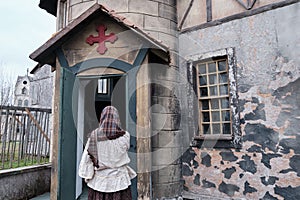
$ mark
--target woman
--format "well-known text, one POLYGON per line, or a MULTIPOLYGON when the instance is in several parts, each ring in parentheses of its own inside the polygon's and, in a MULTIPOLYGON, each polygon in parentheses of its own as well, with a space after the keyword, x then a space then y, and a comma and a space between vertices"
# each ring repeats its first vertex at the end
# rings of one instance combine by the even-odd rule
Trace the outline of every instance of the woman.
POLYGON ((122 129, 121 126, 118 112, 116 108, 112 106, 107 106, 102 111, 100 119, 99 127, 91 132, 82 156, 79 168, 79 176, 85 179, 85 180, 89 189, 88 194, 88 200, 132 200, 130 187, 131 183, 131 179, 135 177, 136 173, 128 165, 130 161, 127 152, 130 146, 130 134, 122 129))

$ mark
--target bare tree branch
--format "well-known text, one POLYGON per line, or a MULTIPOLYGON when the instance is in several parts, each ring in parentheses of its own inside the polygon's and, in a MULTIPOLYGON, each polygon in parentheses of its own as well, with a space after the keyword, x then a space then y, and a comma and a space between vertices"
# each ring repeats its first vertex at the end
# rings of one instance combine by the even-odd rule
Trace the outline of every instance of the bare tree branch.
POLYGON ((0 64, 0 106, 7 105, 12 105, 13 99, 14 83, 12 74, 8 72, 2 64, 0 64))

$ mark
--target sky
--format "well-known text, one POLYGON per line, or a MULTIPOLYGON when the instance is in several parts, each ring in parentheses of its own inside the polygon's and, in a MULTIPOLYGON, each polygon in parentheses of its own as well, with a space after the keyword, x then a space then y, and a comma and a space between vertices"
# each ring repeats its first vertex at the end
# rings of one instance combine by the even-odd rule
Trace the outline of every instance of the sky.
POLYGON ((27 74, 27 69, 32 70, 37 63, 29 58, 29 55, 47 41, 56 31, 56 17, 55 17, 39 7, 39 0, 2 0, 0 4, 0 69, 10 76, 11 76, 15 79, 18 75, 23 76, 27 74))

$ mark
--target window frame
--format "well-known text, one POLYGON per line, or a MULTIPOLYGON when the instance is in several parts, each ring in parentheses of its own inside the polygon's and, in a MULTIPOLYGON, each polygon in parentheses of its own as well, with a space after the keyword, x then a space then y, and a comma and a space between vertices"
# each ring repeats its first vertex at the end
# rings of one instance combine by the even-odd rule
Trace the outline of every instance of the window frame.
POLYGON ((28 107, 29 106, 29 102, 26 98, 24 101, 24 107, 28 107))
POLYGON ((18 99, 18 103, 17 104, 18 106, 22 106, 23 102, 21 99, 18 99))
POLYGON ((100 77, 102 78, 98 78, 97 87, 97 94, 102 95, 110 95, 111 79, 104 77, 100 77), (99 88, 100 86, 101 85, 101 89, 99 88), (101 84, 100 83, 101 81, 101 84))
POLYGON ((231 114, 231 132, 230 137, 226 136, 220 137, 221 135, 216 136, 206 135, 204 136, 200 134, 201 127, 199 123, 197 123, 198 127, 195 129, 192 144, 192 146, 202 147, 223 148, 232 147, 237 148, 241 148, 242 143, 240 125, 240 115, 238 107, 238 98, 236 78, 236 63, 235 52, 234 48, 225 48, 217 51, 198 54, 188 57, 187 65, 188 69, 188 78, 189 82, 193 87, 194 93, 196 94, 197 98, 194 99, 198 101, 194 105, 195 108, 192 115, 197 119, 197 122, 200 121, 200 117, 201 111, 199 107, 198 88, 198 81, 197 64, 211 60, 211 61, 220 58, 226 58, 228 67, 228 82, 229 106, 231 114))
MULTIPOLYGON (((199 129, 199 135, 194 137, 198 137, 201 139, 215 139, 232 140, 232 118, 231 114, 232 114, 230 107, 229 102, 228 102, 228 107, 222 109, 219 101, 219 109, 213 109, 211 103, 212 101, 217 99, 228 98, 228 101, 230 101, 230 97, 229 92, 230 91, 229 84, 230 86, 229 79, 229 70, 228 61, 226 56, 222 56, 215 59, 203 60, 195 63, 196 67, 196 82, 198 102, 198 107, 199 115, 198 119, 199 129), (223 121, 220 113, 220 112, 224 111, 230 111, 230 117, 229 121, 230 125, 230 134, 223 134, 220 127, 220 134, 215 134, 213 130, 213 125, 216 124, 221 125, 223 121), (224 74, 226 72, 227 81, 220 83, 219 82, 211 84, 211 80, 210 77, 218 77, 219 74, 224 74), (199 81, 200 74, 199 67, 205 65, 206 71, 203 75, 205 75, 206 81, 206 86, 201 84, 199 81), (220 72, 218 70, 217 64, 221 61, 226 61, 226 69, 220 72), (212 120, 212 112, 219 112, 219 118, 218 124, 216 120, 212 120), (220 94, 220 87, 227 85, 227 94, 223 95, 220 94), (209 124, 210 128, 209 129, 210 134, 205 134, 203 128, 204 124, 209 124), (210 121, 206 122, 204 121, 202 115, 204 112, 209 114, 210 121), (207 89, 207 96, 203 97, 200 97, 201 89, 207 89), (215 72, 209 72, 209 66, 213 63, 216 70, 215 72), (217 95, 211 95, 211 91, 210 91, 212 87, 216 88, 217 95), (207 100, 208 102, 208 108, 204 110, 202 103, 207 100)), ((228 120, 227 123, 228 125, 228 120)))
POLYGON ((27 95, 27 88, 25 87, 24 86, 21 90, 21 94, 23 95, 27 95))
POLYGON ((68 23, 68 0, 60 0, 59 3, 58 13, 58 17, 57 19, 58 21, 57 26, 57 30, 60 30, 64 28, 68 23))

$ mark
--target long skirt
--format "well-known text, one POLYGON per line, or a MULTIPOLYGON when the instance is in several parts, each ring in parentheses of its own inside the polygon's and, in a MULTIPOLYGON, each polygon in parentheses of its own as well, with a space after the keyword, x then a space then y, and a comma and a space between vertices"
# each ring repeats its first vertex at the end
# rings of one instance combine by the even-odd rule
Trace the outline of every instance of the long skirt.
POLYGON ((109 193, 102 192, 96 191, 90 188, 88 188, 88 200, 132 200, 132 198, 130 186, 127 189, 115 192, 109 193))

